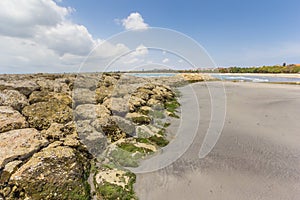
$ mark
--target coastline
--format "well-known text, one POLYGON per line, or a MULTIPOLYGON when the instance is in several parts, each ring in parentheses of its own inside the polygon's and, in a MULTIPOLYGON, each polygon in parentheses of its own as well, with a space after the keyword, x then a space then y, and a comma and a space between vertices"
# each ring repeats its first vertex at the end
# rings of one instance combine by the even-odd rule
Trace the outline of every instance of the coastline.
POLYGON ((277 74, 273 73, 275 74, 269 73, 207 73, 210 75, 222 75, 239 76, 244 76, 242 75, 251 76, 259 76, 276 77, 293 78, 300 78, 300 74, 296 74, 280 73, 277 74))

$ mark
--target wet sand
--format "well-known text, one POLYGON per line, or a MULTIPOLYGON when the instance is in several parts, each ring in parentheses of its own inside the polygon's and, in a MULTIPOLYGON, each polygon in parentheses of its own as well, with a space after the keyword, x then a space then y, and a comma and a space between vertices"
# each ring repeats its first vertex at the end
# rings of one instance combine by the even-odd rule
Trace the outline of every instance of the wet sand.
MULTIPOLYGON (((295 85, 286 85, 255 83, 237 83, 225 82, 225 86, 227 97, 226 117, 222 133, 215 147, 205 158, 199 160, 198 153, 209 125, 211 114, 211 106, 210 95, 204 82, 191 85, 197 95, 200 112, 200 119, 197 134, 192 144, 181 157, 170 165, 160 170, 154 172, 138 174, 135 189, 141 200, 195 200, 199 199, 210 200, 228 199, 232 200, 261 199, 300 199, 300 87, 295 85)), ((188 106, 188 97, 183 96, 182 107, 188 106)), ((189 123, 188 119, 183 121, 178 126, 189 123)), ((173 124, 169 130, 177 126, 173 124)), ((182 88, 183 93, 188 88, 182 88)), ((214 87, 220 87, 219 83, 214 87)))

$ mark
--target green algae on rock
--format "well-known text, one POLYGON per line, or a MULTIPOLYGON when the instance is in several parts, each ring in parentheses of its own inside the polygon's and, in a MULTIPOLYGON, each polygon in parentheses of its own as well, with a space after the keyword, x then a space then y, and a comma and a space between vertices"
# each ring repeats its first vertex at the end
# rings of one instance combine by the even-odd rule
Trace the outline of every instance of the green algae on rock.
POLYGON ((31 127, 35 128, 39 130, 48 129, 52 123, 56 122, 57 123, 66 123, 72 120, 73 116, 71 108, 67 105, 56 100, 51 100, 47 102, 39 102, 25 107, 22 111, 23 115, 27 117, 27 120, 31 127))
POLYGON ((10 195, 12 197, 35 199, 81 199, 90 199, 90 194, 89 187, 87 183, 87 178, 89 173, 90 165, 88 161, 88 153, 76 150, 65 146, 60 146, 58 142, 58 146, 52 145, 33 155, 32 158, 13 174, 10 179, 11 184, 16 184, 10 195))

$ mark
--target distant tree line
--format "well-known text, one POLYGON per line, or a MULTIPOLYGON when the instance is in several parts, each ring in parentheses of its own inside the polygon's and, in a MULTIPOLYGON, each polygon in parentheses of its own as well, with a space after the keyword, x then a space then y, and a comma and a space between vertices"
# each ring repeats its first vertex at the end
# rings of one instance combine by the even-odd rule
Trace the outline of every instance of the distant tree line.
POLYGON ((300 73, 300 66, 298 65, 289 65, 287 66, 271 66, 253 67, 248 67, 246 68, 242 67, 238 67, 220 68, 218 69, 219 73, 300 73))

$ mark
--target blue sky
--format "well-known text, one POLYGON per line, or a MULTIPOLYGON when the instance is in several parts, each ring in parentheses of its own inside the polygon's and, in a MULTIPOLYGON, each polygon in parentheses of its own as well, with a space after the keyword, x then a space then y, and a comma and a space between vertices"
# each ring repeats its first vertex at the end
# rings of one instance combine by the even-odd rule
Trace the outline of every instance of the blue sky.
POLYGON ((121 26, 117 26, 113 23, 115 19, 122 19, 126 17, 132 12, 139 12, 150 26, 169 28, 179 31, 193 38, 203 46, 215 60, 218 65, 251 65, 278 64, 284 62, 300 62, 300 51, 292 52, 288 56, 285 52, 285 48, 295 48, 299 47, 300 41, 300 17, 299 13, 300 5, 300 1, 294 0, 253 0, 249 1, 233 0, 217 0, 205 1, 201 0, 187 1, 163 1, 159 0, 143 1, 122 0, 120 1, 104 1, 92 0, 88 1, 72 0, 64 0, 62 4, 66 6, 72 6, 77 10, 72 17, 75 21, 86 25, 92 34, 102 38, 106 38, 123 30, 121 26), (265 55, 257 56, 257 54, 267 54, 265 55))
MULTIPOLYGON (((195 0, 191 1, 163 0, 108 0, 56 0, 2 0, 0 4, 0 45, 12 47, 0 50, 1 72, 15 72, 64 71, 74 71, 79 65, 94 45, 114 35, 129 29, 124 23, 134 12, 139 15, 133 15, 143 22, 146 27, 160 27, 178 31, 192 38, 205 48, 217 66, 251 66, 270 65, 286 63, 300 63, 300 0, 254 0, 250 1, 232 0, 195 0), (68 39, 71 35, 74 39, 68 39), (38 55, 38 59, 32 55, 38 55)), ((110 46, 112 52, 123 51, 120 47, 116 51, 110 46)))

